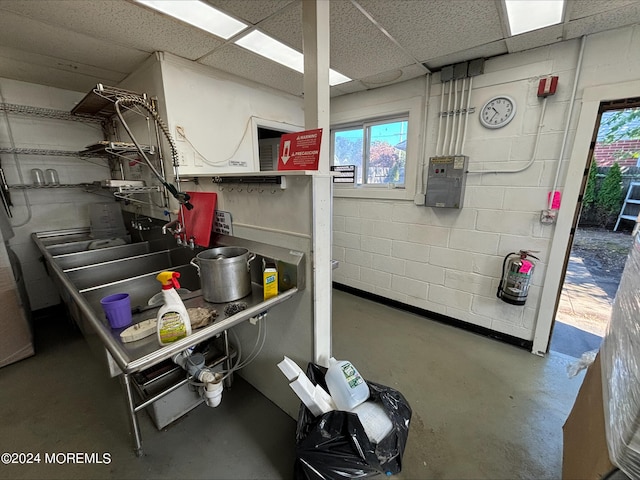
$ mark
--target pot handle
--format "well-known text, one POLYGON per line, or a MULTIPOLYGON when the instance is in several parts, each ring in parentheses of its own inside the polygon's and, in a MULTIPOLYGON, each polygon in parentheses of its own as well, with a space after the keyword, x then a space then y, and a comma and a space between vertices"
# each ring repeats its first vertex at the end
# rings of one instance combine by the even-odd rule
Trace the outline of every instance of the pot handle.
POLYGON ((197 264, 198 259, 199 258, 195 257, 190 261, 190 265, 196 267, 199 277, 200 275, 200 267, 198 263, 197 264))
POLYGON ((250 253, 249 257, 247 261, 247 271, 250 272, 250 263, 256 258, 256 254, 254 253, 250 253))

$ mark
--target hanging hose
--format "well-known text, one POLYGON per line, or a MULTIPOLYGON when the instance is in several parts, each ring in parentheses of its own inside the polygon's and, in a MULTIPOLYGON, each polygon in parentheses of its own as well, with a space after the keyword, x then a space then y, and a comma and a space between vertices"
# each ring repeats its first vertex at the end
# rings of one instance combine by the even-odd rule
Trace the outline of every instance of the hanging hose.
POLYGON ((129 126, 125 120, 120 109, 120 106, 134 105, 141 106, 151 114, 155 120, 168 141, 171 151, 171 155, 174 167, 179 164, 176 146, 166 125, 153 108, 147 102, 136 96, 121 95, 115 102, 115 109, 118 117, 129 136, 147 165, 157 178, 179 203, 189 210, 193 209, 193 205, 189 203, 190 197, 187 193, 178 191, 176 187, 168 182, 158 171, 153 165, 135 138, 129 126))

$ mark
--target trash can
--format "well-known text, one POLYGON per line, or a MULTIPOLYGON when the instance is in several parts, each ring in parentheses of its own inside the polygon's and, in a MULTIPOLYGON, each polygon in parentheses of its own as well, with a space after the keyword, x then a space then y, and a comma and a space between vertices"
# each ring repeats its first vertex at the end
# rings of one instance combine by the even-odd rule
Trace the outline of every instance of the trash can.
MULTIPOLYGON (((393 430, 379 442, 375 444, 370 441, 357 414, 344 411, 331 411, 316 418, 302 403, 299 411, 296 435, 296 448, 295 479, 300 480, 323 480, 372 477, 379 474, 390 475, 400 473, 402 466, 402 457, 406 445, 412 411, 407 401, 401 393, 389 387, 372 382, 367 381, 370 391, 369 401, 377 402, 383 409, 393 424, 393 430)), ((310 362, 307 369, 307 375, 314 385, 318 384, 327 390, 324 378, 327 369, 310 362)))

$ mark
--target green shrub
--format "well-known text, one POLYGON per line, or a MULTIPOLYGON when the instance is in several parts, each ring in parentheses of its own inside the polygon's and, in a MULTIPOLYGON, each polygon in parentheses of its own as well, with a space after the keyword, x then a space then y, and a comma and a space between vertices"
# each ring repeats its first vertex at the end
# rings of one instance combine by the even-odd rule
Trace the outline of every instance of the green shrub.
POLYGON ((603 181, 601 186, 596 195, 596 203, 599 208, 602 208, 605 213, 610 214, 617 214, 621 206, 623 192, 622 191, 622 173, 619 165, 616 161, 612 166, 607 173, 603 181))
POLYGON ((583 208, 588 209, 595 203, 596 197, 597 175, 597 163, 594 157, 591 163, 589 171, 587 184, 585 190, 583 197, 583 208))

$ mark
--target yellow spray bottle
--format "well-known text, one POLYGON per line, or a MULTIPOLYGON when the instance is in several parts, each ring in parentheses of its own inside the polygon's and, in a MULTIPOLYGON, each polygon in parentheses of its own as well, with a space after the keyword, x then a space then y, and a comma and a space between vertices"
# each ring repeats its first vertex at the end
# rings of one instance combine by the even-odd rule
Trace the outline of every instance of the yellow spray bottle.
POLYGON ((178 272, 164 271, 157 275, 157 280, 161 282, 164 301, 164 305, 159 309, 157 317, 157 337, 160 345, 170 344, 191 334, 191 323, 186 309, 176 289, 180 287, 177 279, 181 276, 178 272))

